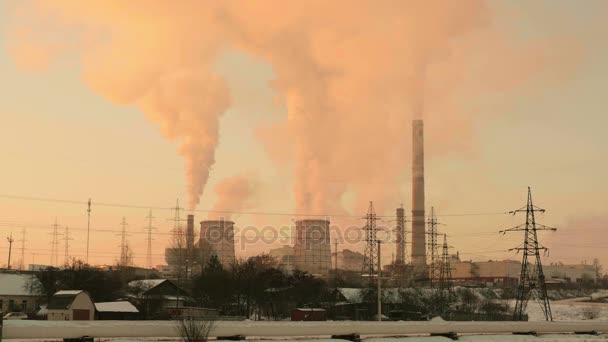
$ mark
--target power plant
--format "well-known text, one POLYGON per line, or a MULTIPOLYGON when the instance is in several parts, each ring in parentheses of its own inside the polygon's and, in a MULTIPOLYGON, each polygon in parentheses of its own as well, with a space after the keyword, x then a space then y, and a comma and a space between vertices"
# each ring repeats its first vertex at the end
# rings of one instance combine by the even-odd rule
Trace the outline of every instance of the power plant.
POLYGON ((331 267, 330 232, 329 230, 330 220, 308 219, 296 221, 296 236, 294 246, 294 260, 296 268, 317 275, 327 275, 331 267))
POLYGON ((423 120, 413 120, 412 143, 412 241, 411 262, 417 277, 425 276, 426 272, 426 261, 425 202, 424 173, 424 147, 423 124, 423 120))
POLYGON ((211 255, 215 254, 224 268, 229 268, 235 261, 234 223, 235 222, 223 219, 218 220, 205 220, 200 222, 201 227, 200 232, 200 240, 199 244, 203 254, 203 260, 207 260, 211 255))

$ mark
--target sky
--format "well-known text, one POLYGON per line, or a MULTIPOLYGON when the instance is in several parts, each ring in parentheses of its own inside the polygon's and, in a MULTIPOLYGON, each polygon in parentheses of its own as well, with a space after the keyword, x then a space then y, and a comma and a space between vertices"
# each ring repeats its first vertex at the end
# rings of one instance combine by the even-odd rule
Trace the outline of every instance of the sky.
MULTIPOLYGON (((158 25, 143 12, 131 27, 114 16, 113 9, 96 9, 92 2, 84 8, 66 2, 62 15, 48 12, 45 3, 0 1, 0 152, 2 163, 0 182, 0 266, 6 263, 9 248, 4 236, 14 235, 12 262, 21 262, 22 232, 25 228, 24 264, 48 264, 51 260, 53 223, 57 220, 61 234, 69 226, 69 256, 85 258, 88 198, 92 198, 90 263, 113 264, 120 257, 120 221, 125 217, 135 264, 146 265, 146 217, 150 207, 154 218, 153 265, 163 264, 164 248, 169 245, 176 201, 199 221, 207 218, 211 209, 241 212, 230 215, 238 227, 292 227, 295 215, 328 215, 336 226, 333 234, 361 225, 368 201, 375 201, 377 214, 386 216, 380 224, 391 229, 395 207, 411 202, 410 114, 397 95, 412 98, 418 87, 391 81, 393 63, 382 51, 404 53, 403 75, 424 68, 408 58, 407 43, 403 51, 378 47, 363 58, 348 53, 353 46, 375 40, 372 35, 382 31, 382 11, 378 10, 376 21, 365 22, 364 38, 348 40, 340 49, 323 45, 338 29, 357 27, 349 23, 336 27, 301 27, 308 34, 288 36, 296 31, 290 10, 280 19, 271 13, 272 34, 238 15, 259 9, 226 8, 252 37, 236 37, 219 25, 179 36, 181 26, 161 21, 158 25), (133 81, 132 69, 182 64, 190 52, 201 60, 201 88, 173 77, 153 91, 162 93, 156 99, 146 95, 131 101, 125 81, 144 88, 151 79, 133 81), (286 50, 282 35, 314 47, 309 58, 324 61, 310 64, 302 50, 286 50), (164 116, 175 100, 182 104, 198 97, 182 116, 164 116), (166 52, 165 43, 180 39, 202 45, 186 45, 179 54, 166 52), (70 46, 75 36, 103 31, 102 38, 70 46), (241 178, 251 191, 235 192, 221 183, 241 178), (378 111, 391 113, 369 116, 360 108, 382 104, 378 111), (213 140, 213 128, 217 121, 217 142, 207 144, 187 139, 213 140), (107 52, 104 39, 122 44, 107 52), (316 113, 308 116, 299 115, 299 111, 316 113), (317 95, 326 85, 328 93, 317 95)), ((524 217, 503 214, 525 205, 527 186, 532 187, 535 204, 548 210, 537 218, 543 224, 559 228, 557 232, 540 234, 541 242, 550 250, 545 262, 575 263, 596 258, 608 265, 608 253, 604 239, 608 221, 606 176, 608 172, 605 103, 605 85, 608 78, 606 27, 603 16, 607 9, 604 1, 495 1, 482 3, 493 27, 507 42, 528 47, 502 60, 473 44, 469 51, 465 42, 429 64, 424 103, 426 158, 426 205, 434 207, 451 246, 466 260, 520 258, 508 248, 516 247, 524 237, 520 234, 499 235, 497 231, 523 223, 524 217), (434 81, 445 67, 455 78, 448 98, 434 81), (511 71, 509 58, 522 61, 517 73, 511 71), (487 69, 496 77, 483 82, 487 69)), ((439 19, 423 23, 408 39, 434 42, 435 27, 442 27, 439 19)), ((237 249, 238 256, 252 255, 288 242, 278 241, 237 249)), ((437 32, 437 45, 422 43, 411 48, 429 51, 445 44, 437 32)), ((400 45, 400 36, 381 36, 387 46, 400 45)), ((65 240, 60 235, 57 247, 60 262, 64 259, 65 240)), ((363 244, 341 243, 339 248, 362 250, 363 244)), ((391 260, 392 245, 383 248, 383 260, 391 260)), ((334 7, 317 16, 332 18, 334 7)), ((315 13, 294 19, 317 19, 315 13)), ((431 9, 429 16, 444 10, 431 9)))

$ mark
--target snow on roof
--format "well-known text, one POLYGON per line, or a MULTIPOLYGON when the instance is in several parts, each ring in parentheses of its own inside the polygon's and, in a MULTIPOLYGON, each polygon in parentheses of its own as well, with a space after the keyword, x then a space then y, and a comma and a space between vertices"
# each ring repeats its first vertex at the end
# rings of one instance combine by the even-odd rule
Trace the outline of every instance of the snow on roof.
POLYGON ((325 309, 317 308, 297 308, 296 310, 300 311, 309 312, 323 312, 327 311, 325 309))
POLYGON ((38 280, 35 276, 31 275, 20 274, 0 273, 0 295, 11 296, 33 296, 34 294, 30 293, 27 289, 27 284, 31 281, 38 282, 38 280))
POLYGON ((129 282, 128 285, 130 287, 136 287, 148 289, 155 287, 166 281, 168 279, 146 279, 142 280, 137 280, 129 282))
POLYGON ((53 295, 76 295, 84 291, 82 290, 62 290, 57 292, 53 295))
POLYGON ((138 309, 129 302, 127 301, 121 301, 117 302, 105 302, 95 303, 95 307, 98 312, 120 312, 139 313, 138 309))
POLYGON ((361 301, 361 297, 362 289, 358 288, 339 288, 340 293, 344 296, 349 303, 357 303, 361 301))

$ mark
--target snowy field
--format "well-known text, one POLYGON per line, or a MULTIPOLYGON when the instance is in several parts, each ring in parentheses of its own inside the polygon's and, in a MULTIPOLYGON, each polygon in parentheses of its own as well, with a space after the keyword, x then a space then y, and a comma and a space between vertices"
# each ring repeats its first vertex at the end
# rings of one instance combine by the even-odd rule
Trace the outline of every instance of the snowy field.
MULTIPOLYGON (((329 322, 257 322, 253 321, 233 322, 218 322, 214 336, 228 336, 242 334, 248 336, 248 340, 270 341, 274 342, 287 341, 287 336, 290 341, 309 342, 345 342, 326 338, 333 334, 359 333, 366 342, 385 342, 452 341, 448 338, 439 336, 414 336, 432 332, 442 332, 455 331, 459 333, 459 341, 504 341, 508 342, 531 341, 541 342, 550 341, 571 341, 575 342, 592 341, 608 341, 608 303, 588 303, 586 297, 552 302, 552 311, 555 322, 549 323, 545 322, 539 305, 531 300, 528 306, 529 322, 445 322, 441 321, 423 322, 353 322, 349 321, 329 322), (549 332, 566 332, 572 329, 583 331, 600 331, 605 333, 598 335, 553 334, 549 332), (511 335, 511 331, 532 331, 547 332, 538 336, 524 335, 511 335), (263 339, 254 336, 275 336, 263 339), (314 335, 320 338, 304 337, 314 335), (395 337, 399 335, 409 335, 406 337, 395 337), (491 333, 484 335, 474 334, 491 333)), ((90 335, 91 336, 114 336, 114 338, 100 338, 95 341, 106 342, 177 341, 174 322, 165 321, 138 321, 134 322, 116 321, 66 322, 43 321, 5 321, 4 339, 13 342, 40 342, 57 341, 62 337, 90 335), (151 336, 167 336, 163 338, 151 336), (146 338, 136 336, 150 336, 146 338)))

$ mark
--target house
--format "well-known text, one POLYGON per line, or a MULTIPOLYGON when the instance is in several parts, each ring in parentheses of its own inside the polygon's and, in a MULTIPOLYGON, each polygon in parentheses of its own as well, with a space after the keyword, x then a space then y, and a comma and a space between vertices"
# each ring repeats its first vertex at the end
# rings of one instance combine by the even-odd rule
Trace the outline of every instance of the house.
POLYGON ((131 302, 135 304, 146 319, 155 318, 168 318, 171 309, 194 305, 194 301, 187 292, 179 287, 171 281, 167 279, 147 279, 145 280, 139 280, 128 282, 128 290, 131 302))
POLYGON ((0 313, 15 312, 22 312, 27 313, 34 312, 38 307, 41 297, 33 291, 27 290, 38 288, 39 281, 34 275, 13 273, 0 273, 0 313))
POLYGON ((65 291, 60 291, 56 293, 51 297, 47 306, 48 320, 94 320, 95 312, 95 307, 92 299, 88 293, 82 290, 69 290, 65 291))
POLYGON ((96 319, 101 320, 135 320, 139 318, 139 310, 128 301, 119 301, 117 302, 105 302, 95 303, 96 319))

